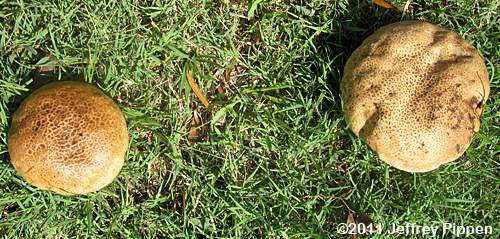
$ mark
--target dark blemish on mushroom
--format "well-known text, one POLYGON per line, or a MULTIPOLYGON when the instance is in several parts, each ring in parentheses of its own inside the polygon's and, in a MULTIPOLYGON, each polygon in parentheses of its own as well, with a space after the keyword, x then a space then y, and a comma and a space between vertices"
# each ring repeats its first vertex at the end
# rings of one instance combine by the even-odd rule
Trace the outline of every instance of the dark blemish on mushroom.
POLYGON ((376 105, 377 110, 373 112, 373 114, 369 117, 367 117, 368 119, 365 123, 363 127, 360 129, 359 134, 362 138, 367 138, 367 137, 372 135, 375 128, 376 124, 380 117, 380 113, 377 106, 376 105))
POLYGON ((456 87, 458 88, 462 85, 459 83, 455 84, 456 87))
POLYGON ((480 102, 475 96, 473 97, 469 100, 469 105, 473 108, 475 109, 479 107, 478 106, 481 104, 481 100, 480 102))
POLYGON ((436 31, 432 36, 432 42, 428 45, 432 46, 436 44, 437 44, 445 39, 448 33, 446 31, 440 30, 441 31, 436 31))
POLYGON ((460 153, 461 148, 460 144, 456 144, 455 148, 457 153, 460 153))
POLYGON ((459 124, 458 123, 454 125, 450 128, 453 130, 455 130, 459 128, 459 124))
POLYGON ((477 103, 476 109, 481 109, 482 107, 483 101, 481 101, 477 103))

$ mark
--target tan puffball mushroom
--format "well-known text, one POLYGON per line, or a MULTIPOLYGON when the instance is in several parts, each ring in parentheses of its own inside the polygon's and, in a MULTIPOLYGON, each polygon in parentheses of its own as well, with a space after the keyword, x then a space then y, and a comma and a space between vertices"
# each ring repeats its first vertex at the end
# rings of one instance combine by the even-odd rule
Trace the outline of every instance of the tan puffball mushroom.
POLYGON ((8 136, 8 149, 12 164, 25 180, 38 188, 50 190, 64 195, 85 194, 99 190, 109 184, 119 173, 124 163, 124 158, 128 145, 128 132, 124 117, 118 106, 98 88, 85 83, 73 81, 62 81, 46 85, 35 91, 24 100, 13 116, 8 136))
POLYGON ((363 42, 353 53, 346 64, 341 85, 341 94, 345 116, 351 127, 352 131, 368 144, 378 154, 380 159, 399 169, 410 172, 425 172, 435 169, 443 164, 454 160, 464 153, 479 128, 482 109, 489 93, 488 73, 483 59, 477 50, 454 32, 429 23, 418 21, 404 21, 382 27, 363 42))

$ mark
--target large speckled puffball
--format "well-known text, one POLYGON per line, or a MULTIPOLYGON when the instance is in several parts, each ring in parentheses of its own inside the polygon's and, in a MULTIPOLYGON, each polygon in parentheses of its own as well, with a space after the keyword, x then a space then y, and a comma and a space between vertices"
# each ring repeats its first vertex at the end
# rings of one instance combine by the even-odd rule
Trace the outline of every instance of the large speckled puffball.
POLYGON ((369 145, 378 155, 380 159, 399 169, 410 172, 424 172, 434 170, 441 165, 459 158, 466 150, 480 127, 480 116, 490 90, 487 70, 483 59, 479 52, 456 33, 433 24, 420 21, 404 21, 382 27, 363 42, 351 55, 345 66, 343 78, 341 82, 341 97, 343 102, 345 117, 354 133, 369 145))
POLYGON ((123 165, 129 138, 126 124, 123 114, 115 103, 99 89, 89 84, 73 81, 62 81, 46 85, 37 90, 24 100, 13 116, 8 135, 8 149, 12 164, 27 182, 39 188, 53 191, 64 195, 85 194, 99 190, 109 184, 119 173, 123 165))

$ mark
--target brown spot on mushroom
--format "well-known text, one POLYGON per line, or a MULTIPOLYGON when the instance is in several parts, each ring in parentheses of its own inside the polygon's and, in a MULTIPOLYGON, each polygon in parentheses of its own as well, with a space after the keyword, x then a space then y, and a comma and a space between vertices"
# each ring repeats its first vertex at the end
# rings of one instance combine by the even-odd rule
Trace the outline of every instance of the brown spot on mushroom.
POLYGON ((475 109, 479 104, 480 102, 474 95, 469 101, 470 106, 475 109))
POLYGON ((399 169, 411 172, 423 172, 432 170, 447 162, 457 159, 470 144, 471 134, 470 128, 479 129, 480 108, 489 95, 489 85, 487 69, 479 52, 456 33, 429 23, 418 21, 404 21, 382 27, 362 43, 353 53, 345 65, 343 78, 341 82, 341 98, 345 105, 344 112, 353 132, 378 153, 380 159, 399 169))
POLYGON ((24 100, 13 116, 8 135, 8 149, 12 164, 25 180, 37 187, 53 191, 62 194, 85 194, 98 190, 112 182, 122 167, 129 139, 125 120, 119 108, 112 100, 97 88, 86 83, 70 81, 63 81, 49 84, 42 87, 35 91, 24 100))

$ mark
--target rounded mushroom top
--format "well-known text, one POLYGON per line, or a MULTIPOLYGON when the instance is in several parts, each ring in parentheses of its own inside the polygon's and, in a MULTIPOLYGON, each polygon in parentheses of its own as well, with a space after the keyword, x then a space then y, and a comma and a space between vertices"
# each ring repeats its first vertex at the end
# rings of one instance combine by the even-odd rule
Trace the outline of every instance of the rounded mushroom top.
POLYGON ((13 116, 8 136, 8 149, 12 164, 25 180, 37 187, 50 190, 64 195, 79 194, 84 194, 98 190, 112 182, 122 168, 128 143, 128 135, 126 123, 122 113, 114 101, 97 88, 85 83, 73 81, 62 81, 46 85, 37 90, 24 100, 13 116))
POLYGON ((345 115, 354 133, 362 138, 370 147, 376 151, 382 160, 397 168, 411 172, 423 172, 432 170, 447 162, 454 160, 464 153, 474 135, 479 129, 479 120, 483 105, 489 94, 488 73, 483 59, 477 50, 455 33, 432 24, 419 21, 405 21, 384 26, 370 36, 352 54, 345 66, 343 78, 341 82, 341 97, 343 101, 345 115))

